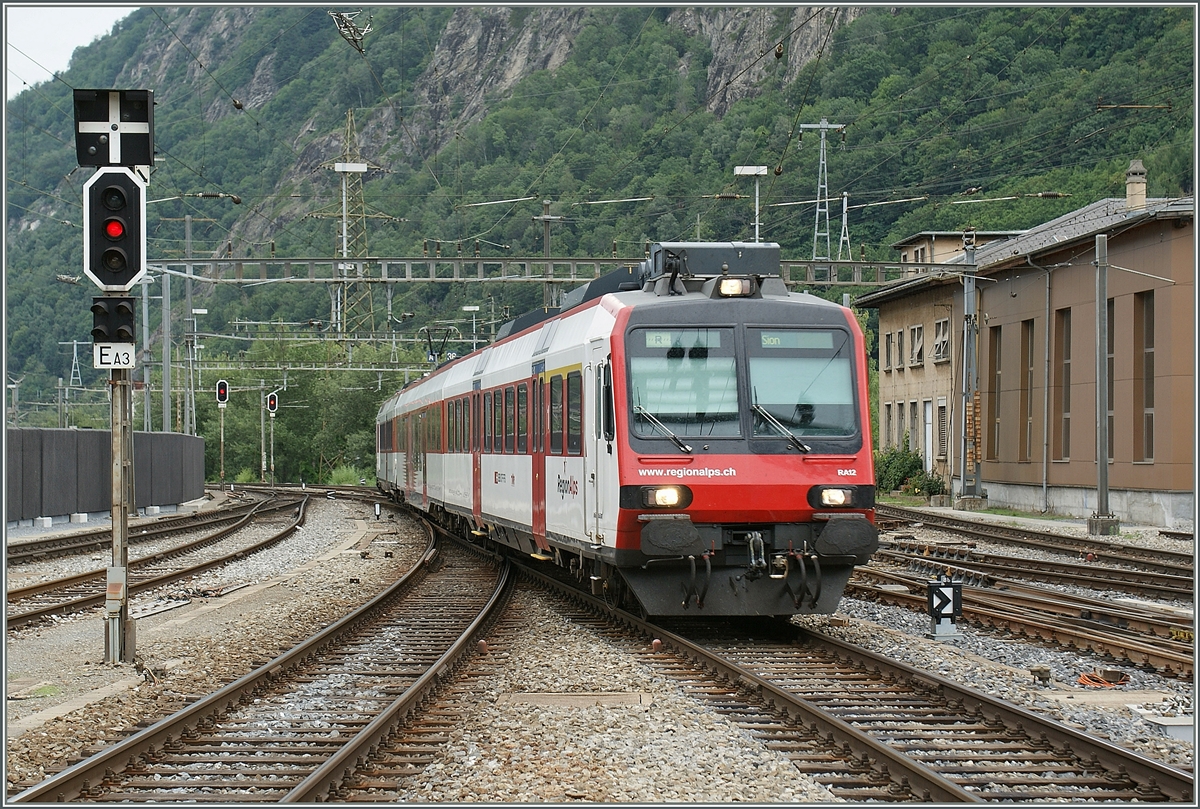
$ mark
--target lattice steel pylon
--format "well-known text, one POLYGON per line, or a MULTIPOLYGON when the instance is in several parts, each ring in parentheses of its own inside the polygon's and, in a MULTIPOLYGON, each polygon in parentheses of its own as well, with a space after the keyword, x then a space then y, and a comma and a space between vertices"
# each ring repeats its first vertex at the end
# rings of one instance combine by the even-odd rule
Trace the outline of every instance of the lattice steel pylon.
POLYGON ((829 208, 826 151, 826 133, 830 130, 841 130, 844 139, 845 124, 831 124, 823 117, 819 124, 800 124, 799 129, 816 129, 820 131, 820 158, 818 174, 816 206, 813 241, 813 260, 831 260, 831 253, 829 226, 829 208), (824 252, 820 255, 818 246, 822 236, 824 237, 824 252))
POLYGON ((369 270, 365 262, 348 260, 365 258, 368 254, 366 223, 367 216, 363 194, 362 175, 372 168, 361 156, 358 145, 353 109, 347 111, 342 154, 337 160, 322 165, 341 174, 341 201, 336 210, 329 209, 309 215, 315 217, 340 219, 341 225, 334 254, 346 260, 339 263, 338 271, 343 283, 331 285, 331 318, 334 334, 374 333, 375 324, 372 289, 368 280, 369 270))

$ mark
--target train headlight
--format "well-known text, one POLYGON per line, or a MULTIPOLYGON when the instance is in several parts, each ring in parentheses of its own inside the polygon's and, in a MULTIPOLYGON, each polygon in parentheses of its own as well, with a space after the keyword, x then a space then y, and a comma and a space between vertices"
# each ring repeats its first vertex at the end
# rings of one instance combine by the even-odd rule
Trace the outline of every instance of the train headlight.
POLYGON ((691 491, 687 487, 678 485, 641 487, 641 505, 645 508, 680 509, 690 505, 692 498, 691 491))
POLYGON ((820 509, 855 507, 865 507, 856 501, 859 500, 857 487, 851 486, 816 486, 809 490, 808 501, 813 508, 820 509))
POLYGON ((725 277, 720 280, 718 288, 718 292, 721 297, 742 297, 749 296, 752 292, 752 284, 750 278, 739 278, 725 277))
POLYGON ((821 493, 821 501, 823 505, 835 507, 848 505, 852 498, 852 493, 846 489, 824 489, 821 493))

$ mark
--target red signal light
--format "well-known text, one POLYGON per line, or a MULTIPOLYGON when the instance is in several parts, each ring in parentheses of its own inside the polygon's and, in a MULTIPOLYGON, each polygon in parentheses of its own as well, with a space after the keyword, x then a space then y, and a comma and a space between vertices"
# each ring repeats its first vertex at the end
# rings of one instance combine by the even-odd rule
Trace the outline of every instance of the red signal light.
POLYGON ((117 239, 125 235, 125 227, 123 222, 118 219, 109 219, 104 224, 104 230, 106 235, 111 239, 117 239))

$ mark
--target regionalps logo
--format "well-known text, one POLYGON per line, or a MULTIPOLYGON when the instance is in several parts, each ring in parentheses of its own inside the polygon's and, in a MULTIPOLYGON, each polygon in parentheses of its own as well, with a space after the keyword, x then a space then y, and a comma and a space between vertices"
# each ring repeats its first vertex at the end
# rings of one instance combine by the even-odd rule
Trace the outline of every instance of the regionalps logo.
POLYGON ((558 475, 557 482, 557 491, 564 500, 568 494, 573 498, 578 496, 579 487, 578 482, 574 477, 564 478, 558 475))

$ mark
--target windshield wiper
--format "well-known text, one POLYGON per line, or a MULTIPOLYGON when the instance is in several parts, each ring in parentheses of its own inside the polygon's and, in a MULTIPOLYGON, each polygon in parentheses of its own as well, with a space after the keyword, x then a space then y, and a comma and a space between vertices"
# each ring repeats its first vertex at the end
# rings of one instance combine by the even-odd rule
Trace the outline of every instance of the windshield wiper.
POLYGON ((756 403, 751 406, 755 412, 762 416, 765 421, 790 440, 793 445, 800 451, 806 453, 810 452, 811 448, 807 445, 803 443, 765 408, 756 403))
POLYGON ((634 405, 634 411, 642 415, 665 435, 672 440, 679 449, 686 453, 692 453, 692 448, 686 444, 674 433, 645 408, 640 405, 634 405))

